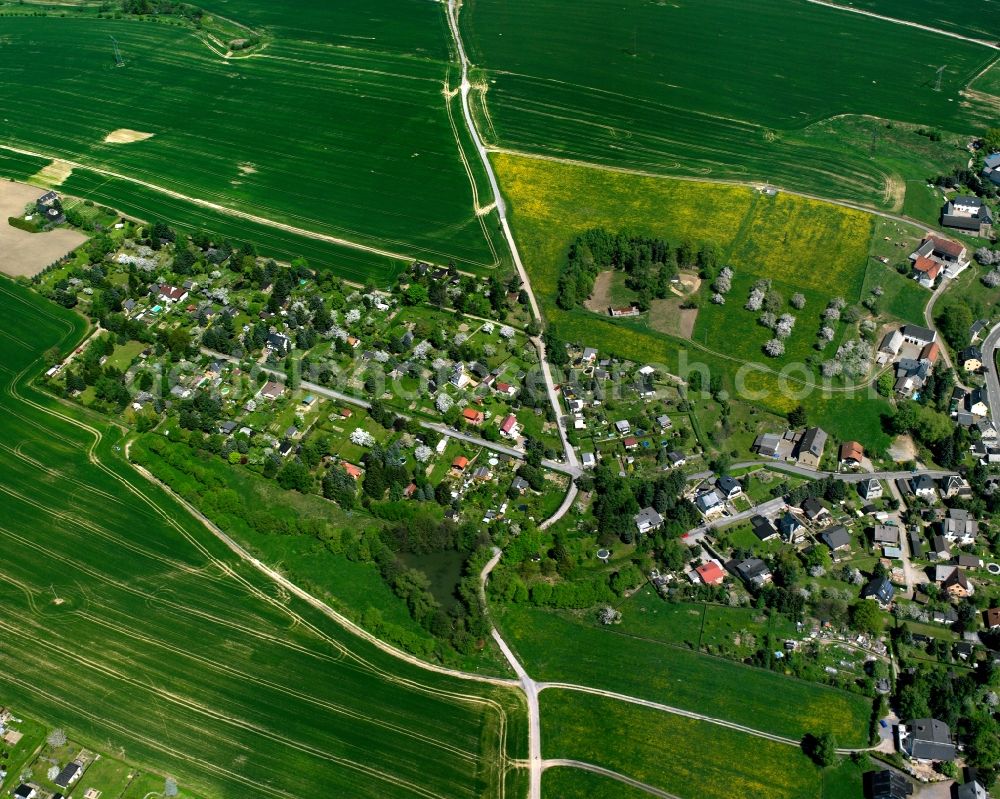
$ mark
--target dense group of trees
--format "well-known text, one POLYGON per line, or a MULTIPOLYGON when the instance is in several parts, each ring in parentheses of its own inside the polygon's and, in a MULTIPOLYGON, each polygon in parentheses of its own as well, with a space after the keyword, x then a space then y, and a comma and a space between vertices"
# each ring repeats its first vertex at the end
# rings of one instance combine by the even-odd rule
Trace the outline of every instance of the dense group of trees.
POLYGON ((703 277, 713 279, 719 266, 721 250, 714 242, 696 244, 686 241, 675 247, 662 239, 610 232, 597 227, 578 236, 571 245, 558 279, 557 305, 565 309, 571 309, 582 303, 591 295, 596 277, 602 271, 612 269, 625 272, 627 276, 626 284, 637 293, 639 306, 648 308, 651 298, 665 298, 679 267, 698 267, 703 277))

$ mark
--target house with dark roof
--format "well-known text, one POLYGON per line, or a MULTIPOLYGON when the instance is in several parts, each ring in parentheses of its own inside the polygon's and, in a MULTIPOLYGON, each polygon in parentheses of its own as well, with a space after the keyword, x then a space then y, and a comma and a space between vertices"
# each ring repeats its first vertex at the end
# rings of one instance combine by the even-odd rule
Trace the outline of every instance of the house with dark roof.
POLYGON ((799 443, 796 456, 799 464, 818 469, 820 463, 827 438, 827 433, 817 426, 806 430, 799 443))
POLYGON ((753 532, 760 541, 768 541, 778 536, 778 530, 768 518, 758 514, 751 517, 750 521, 753 532))
POLYGON ((815 497, 808 497, 802 502, 800 507, 810 521, 817 521, 830 516, 829 510, 815 497))
POLYGON ((988 155, 984 158, 984 165, 981 173, 982 177, 1000 187, 1000 152, 995 152, 988 155))
POLYGON ((83 771, 82 766, 76 762, 70 762, 60 770, 57 776, 53 779, 54 784, 61 788, 67 788, 76 782, 80 777, 83 771))
POLYGON ((772 578, 771 572, 764 561, 758 558, 749 558, 733 566, 733 569, 744 582, 749 583, 759 588, 766 584, 771 582, 772 578))
POLYGON ((732 477, 727 475, 722 475, 716 482, 716 486, 720 494, 727 499, 732 499, 742 493, 743 489, 739 481, 732 477))
POLYGON ((978 372, 983 367, 983 354, 981 349, 976 346, 969 346, 959 352, 957 359, 957 363, 965 372, 978 372))
POLYGON ((992 233, 993 218, 989 208, 980 198, 969 195, 957 195, 944 204, 941 214, 941 224, 946 227, 954 228, 975 236, 989 237, 992 233))
POLYGON ((973 595, 975 590, 971 582, 969 581, 965 570, 960 567, 955 567, 952 571, 950 575, 940 582, 941 590, 953 598, 966 598, 973 595))
POLYGON ((900 542, 900 528, 893 525, 876 525, 873 529, 873 542, 875 546, 899 546, 900 542))
POLYGON ((976 780, 971 780, 960 785, 956 783, 953 786, 953 793, 954 799, 989 799, 989 795, 986 789, 976 780))
POLYGON ((956 755, 956 748, 952 740, 949 726, 936 718, 911 719, 904 725, 899 725, 899 736, 902 751, 912 759, 925 762, 952 761, 956 755))
POLYGON ((820 539, 828 546, 831 551, 835 551, 849 548, 852 540, 851 536, 848 530, 840 524, 827 529, 820 534, 820 539))
POLYGON ((39 795, 36 788, 27 784, 22 783, 13 791, 12 796, 16 799, 34 799, 39 795))
POLYGON ((278 355, 286 355, 292 350, 292 343, 290 338, 286 334, 275 332, 271 332, 266 338, 266 346, 269 350, 278 355))
POLYGON ((957 543, 961 546, 972 545, 978 536, 978 522, 969 510, 957 508, 949 508, 946 518, 941 521, 941 531, 948 542, 957 543))
POLYGON ((857 485, 858 492, 863 500, 870 501, 883 497, 883 487, 879 480, 872 478, 859 481, 857 485))
POLYGON ((872 773, 868 778, 868 790, 867 795, 874 799, 905 799, 913 793, 913 787, 909 780, 900 772, 892 769, 885 769, 872 773))
POLYGON ((984 387, 976 387, 969 392, 966 396, 966 408, 968 412, 977 417, 984 417, 988 415, 989 410, 988 396, 984 387))
POLYGON ((874 599, 883 607, 888 606, 891 602, 894 595, 894 587, 887 577, 883 576, 871 579, 862 589, 860 593, 860 599, 874 599))
POLYGON ((723 501, 717 490, 713 489, 699 494, 695 499, 695 506, 706 516, 722 512, 724 509, 723 501))
POLYGON ((926 474, 922 474, 918 476, 910 479, 909 484, 910 489, 915 496, 924 499, 935 499, 937 492, 936 484, 933 478, 926 474))
POLYGON ((792 513, 786 511, 778 520, 777 527, 783 539, 790 543, 794 543, 798 539, 804 534, 804 526, 792 513))

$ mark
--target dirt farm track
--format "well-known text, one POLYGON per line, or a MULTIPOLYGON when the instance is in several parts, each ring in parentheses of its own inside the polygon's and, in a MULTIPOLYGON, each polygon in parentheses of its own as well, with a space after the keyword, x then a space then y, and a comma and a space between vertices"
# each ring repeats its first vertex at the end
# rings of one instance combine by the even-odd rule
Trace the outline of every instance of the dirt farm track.
POLYGON ((8 217, 22 215, 25 206, 41 195, 44 190, 33 186, 3 180, 0 184, 0 272, 12 276, 33 276, 54 261, 70 252, 86 240, 84 235, 74 230, 58 229, 44 233, 31 233, 11 227, 7 222, 8 217))

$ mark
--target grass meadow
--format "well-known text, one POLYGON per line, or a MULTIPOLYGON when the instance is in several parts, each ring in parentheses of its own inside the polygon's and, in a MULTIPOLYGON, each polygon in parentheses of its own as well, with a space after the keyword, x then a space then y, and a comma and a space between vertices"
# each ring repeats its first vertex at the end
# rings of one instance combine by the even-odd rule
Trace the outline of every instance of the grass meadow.
MULTIPOLYGON (((448 54, 444 10, 435 4, 396 0, 379 11, 318 9, 310 13, 335 41, 298 40, 310 26, 306 19, 276 31, 262 51, 246 58, 223 59, 188 27, 147 21, 47 16, 5 18, 0 71, 7 76, 0 97, 6 118, 0 144, 63 159, 292 226, 439 263, 453 261, 470 270, 490 269, 503 261, 496 248, 496 216, 474 212, 491 201, 482 170, 462 133, 459 100, 448 88, 458 77, 448 54), (151 134, 152 138, 125 144, 105 143, 105 136, 120 127, 151 134), (42 60, 46 63, 45 91, 22 65, 42 60), (115 69, 110 37, 118 39, 127 66, 115 69)), ((113 186, 117 206, 156 206, 140 183, 125 181, 113 186)), ((201 227, 203 211, 165 202, 166 209, 201 227)), ((286 6, 251 2, 247 5, 276 20, 291 16, 286 6)), ((227 13, 238 18, 243 4, 226 4, 227 13)))
MULTIPOLYGON (((837 120, 889 119, 966 134, 987 126, 992 115, 990 98, 962 95, 965 86, 997 57, 992 49, 918 29, 795 0, 775 0, 761 5, 728 0, 668 4, 631 0, 596 0, 568 11, 558 0, 512 0, 503 4, 474 0, 463 10, 464 35, 471 59, 481 68, 480 85, 485 91, 478 106, 478 120, 490 146, 667 174, 762 181, 833 197, 893 208, 900 179, 922 176, 919 163, 902 163, 882 148, 853 147, 840 136, 837 120), (937 68, 946 63, 937 92, 937 68), (946 49, 946 60, 934 54, 946 49)), ((956 20, 968 20, 971 14, 951 6, 941 12, 956 20)), ((885 0, 898 8, 904 0, 885 0)))
POLYGON ((642 790, 601 775, 571 767, 549 767, 544 771, 542 781, 542 796, 560 799, 616 799, 648 799, 649 794, 642 790))
POLYGON ((821 315, 830 297, 839 295, 854 303, 861 299, 873 227, 870 214, 783 193, 769 199, 745 187, 658 178, 498 153, 491 157, 505 190, 521 254, 542 307, 563 338, 599 348, 601 352, 665 365, 666 370, 678 374, 683 364, 704 363, 712 373, 725 375, 732 391, 734 374, 746 363, 759 363, 766 368, 746 373, 744 387, 763 408, 784 415, 801 401, 809 412, 809 420, 840 438, 861 440, 876 449, 889 441, 881 430, 880 414, 889 408, 883 400, 840 393, 803 390, 801 370, 784 383, 775 372, 812 354, 821 315), (661 236, 675 243, 683 239, 717 241, 737 272, 725 307, 702 302, 692 339, 687 341, 650 328, 646 318, 615 320, 580 309, 566 312, 555 306, 556 281, 569 244, 579 232, 596 227, 661 236), (808 298, 803 311, 786 308, 799 318, 784 357, 765 358, 760 349, 770 336, 757 322, 758 314, 742 309, 751 286, 758 277, 771 277, 786 300, 798 290, 808 298))
POLYGON ((45 368, 39 355, 52 346, 71 347, 83 333, 83 321, 8 281, 0 282, 5 357, 0 367, 0 470, 0 600, 6 610, 0 622, 0 692, 5 702, 50 725, 65 727, 72 738, 144 768, 173 775, 195 794, 227 799, 255 796, 288 799, 324 792, 355 797, 499 797, 508 757, 523 755, 524 706, 511 691, 434 674, 399 660, 352 635, 312 607, 291 596, 234 555, 172 499, 137 475, 121 458, 119 430, 106 420, 79 415, 30 387, 27 380, 45 368))
POLYGON ((748 727, 798 740, 807 732, 833 731, 843 746, 865 745, 871 704, 862 697, 743 664, 694 652, 684 647, 597 627, 593 622, 571 615, 533 608, 508 608, 498 620, 509 644, 516 650, 529 674, 539 681, 576 683, 622 693, 738 723, 748 727), (775 695, 785 698, 780 704, 770 701, 775 695))
MULTIPOLYGON (((600 765, 685 799, 728 799, 735 796, 745 799, 823 799, 822 774, 797 746, 777 743, 715 725, 593 695, 550 689, 540 695, 543 757, 572 759, 600 765)), ((700 711, 711 713, 710 701, 700 711)))

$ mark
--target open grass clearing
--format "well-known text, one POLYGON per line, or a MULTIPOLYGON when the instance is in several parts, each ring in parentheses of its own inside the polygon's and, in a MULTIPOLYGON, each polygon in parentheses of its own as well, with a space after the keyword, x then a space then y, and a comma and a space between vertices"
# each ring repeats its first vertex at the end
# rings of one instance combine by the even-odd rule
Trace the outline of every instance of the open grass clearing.
MULTIPOLYGON (((727 799, 736 795, 744 799, 823 799, 821 771, 796 747, 780 744, 707 723, 609 699, 569 691, 549 690, 541 695, 543 757, 574 759, 602 766, 685 799, 727 799)), ((710 702, 701 711, 711 711, 710 702)))
POLYGON ((808 731, 829 730, 836 734, 844 746, 865 744, 870 704, 864 698, 731 661, 696 653, 691 649, 600 627, 592 617, 525 607, 507 607, 497 620, 506 638, 534 679, 551 682, 568 682, 606 689, 723 719, 797 740, 808 731), (786 698, 780 705, 770 701, 777 694, 786 698))

